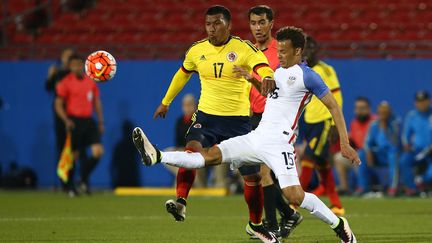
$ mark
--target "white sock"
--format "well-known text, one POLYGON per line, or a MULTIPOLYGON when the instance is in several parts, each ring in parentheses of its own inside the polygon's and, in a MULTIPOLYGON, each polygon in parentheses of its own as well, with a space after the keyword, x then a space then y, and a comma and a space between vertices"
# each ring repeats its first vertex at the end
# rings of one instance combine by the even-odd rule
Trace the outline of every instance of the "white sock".
POLYGON ((310 211, 311 214, 317 217, 326 223, 332 226, 332 228, 337 226, 339 222, 339 218, 319 199, 316 195, 309 193, 305 192, 305 196, 303 201, 300 207, 310 211))
POLYGON ((168 164, 173 166, 191 169, 194 168, 203 168, 205 165, 205 160, 201 153, 196 152, 192 153, 188 152, 162 152, 162 154, 161 163, 168 164))

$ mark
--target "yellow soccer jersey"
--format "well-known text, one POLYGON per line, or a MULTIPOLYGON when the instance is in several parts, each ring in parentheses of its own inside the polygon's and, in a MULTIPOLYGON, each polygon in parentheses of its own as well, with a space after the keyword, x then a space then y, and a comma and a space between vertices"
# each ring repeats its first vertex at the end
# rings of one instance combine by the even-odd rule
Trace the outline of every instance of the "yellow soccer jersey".
MULTIPOLYGON (((320 62, 311 69, 318 73, 335 97, 338 104, 342 107, 343 100, 342 98, 342 94, 340 90, 340 85, 335 71, 332 66, 329 65, 322 61, 318 61, 320 62)), ((305 122, 310 123, 317 123, 331 118, 332 117, 330 113, 324 104, 315 96, 313 96, 310 102, 305 109, 305 122)))
MULTIPOLYGON (((198 106, 198 109, 208 114, 223 116, 248 116, 250 111, 249 95, 251 84, 243 78, 238 78, 233 72, 234 65, 243 67, 251 72, 259 67, 263 65, 268 65, 268 61, 264 54, 248 41, 243 40, 238 37, 231 36, 227 43, 221 46, 214 46, 206 39, 195 43, 187 52, 183 64, 183 69, 187 72, 197 72, 201 82, 201 93, 198 106)), ((274 74, 270 73, 271 77, 274 74)))

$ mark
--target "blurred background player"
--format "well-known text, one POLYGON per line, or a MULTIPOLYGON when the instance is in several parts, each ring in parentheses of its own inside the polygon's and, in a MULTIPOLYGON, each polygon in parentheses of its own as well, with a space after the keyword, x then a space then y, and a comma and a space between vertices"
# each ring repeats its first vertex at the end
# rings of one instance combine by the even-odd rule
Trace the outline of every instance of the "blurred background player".
POLYGON ((175 149, 180 151, 184 150, 186 144, 185 137, 186 134, 188 129, 192 123, 192 117, 195 112, 197 109, 197 103, 195 97, 191 94, 186 94, 182 99, 182 110, 183 114, 179 117, 177 119, 175 127, 175 149))
POLYGON ((364 143, 364 153, 359 154, 360 158, 363 162, 359 167, 358 180, 359 188, 364 193, 371 191, 371 183, 373 179, 379 186, 381 191, 387 188, 389 195, 394 195, 396 191, 398 182, 398 151, 400 143, 399 137, 400 133, 400 122, 392 113, 391 107, 388 102, 384 101, 379 104, 377 111, 378 119, 371 123, 364 143))
MULTIPOLYGON (((185 94, 182 99, 182 115, 177 118, 175 125, 175 129, 174 146, 165 149, 164 151, 184 151, 186 143, 185 138, 188 129, 192 123, 192 117, 197 108, 197 103, 195 97, 191 94, 185 94)), ((174 174, 177 174, 179 168, 167 165, 166 166, 167 169, 174 174)))
POLYGON ((402 140, 404 151, 400 160, 402 181, 406 188, 405 195, 412 195, 416 194, 418 188, 416 186, 414 178, 414 169, 418 170, 416 174, 420 174, 416 183, 421 186, 425 180, 431 182, 432 182, 432 158, 429 156, 423 156, 422 153, 427 155, 432 143, 432 136, 431 132, 432 122, 432 111, 429 92, 421 90, 416 93, 415 98, 415 105, 416 109, 409 112, 406 116, 402 136, 402 140))
MULTIPOLYGON (((71 48, 67 48, 62 51, 60 58, 60 63, 57 65, 51 65, 48 70, 47 78, 45 84, 45 89, 55 97, 56 94, 55 89, 60 80, 61 80, 70 72, 68 63, 70 58, 74 53, 74 52, 71 48)), ((64 123, 57 114, 55 110, 54 103, 55 98, 53 98, 53 103, 52 103, 54 119, 54 127, 56 147, 56 159, 55 163, 57 163, 64 145, 66 138, 66 132, 65 128, 64 123)))
MULTIPOLYGON (((199 152, 204 147, 209 147, 231 137, 247 134, 250 130, 249 116, 250 110, 249 95, 251 84, 232 72, 234 65, 246 67, 249 72, 254 71, 266 79, 273 79, 273 70, 268 66, 268 62, 263 53, 250 43, 230 34, 231 26, 231 12, 223 6, 212 6, 205 13, 205 28, 209 38, 194 43, 187 52, 182 66, 174 76, 162 102, 155 112, 154 117, 165 117, 169 106, 177 94, 184 86, 194 72, 199 73, 201 84, 201 95, 197 111, 194 115, 192 124, 186 136, 186 151, 199 152)), ((263 196, 259 173, 260 165, 244 166, 238 168, 244 179, 244 194, 249 210, 249 226, 255 234, 264 235, 268 240, 273 240, 274 236, 268 233, 262 224, 263 196)), ((186 211, 186 201, 196 175, 196 170, 179 169, 177 176, 177 200, 167 200, 166 205, 167 211, 174 216, 176 221, 184 221, 186 211)), ((134 133, 135 143, 139 145, 139 138, 134 133)))
MULTIPOLYGON (((280 189, 274 182, 272 176, 273 173, 267 165, 263 164, 261 167, 261 182, 263 187, 264 197, 265 223, 267 228, 278 236, 287 237, 290 233, 303 219, 301 215, 293 210, 282 197, 280 189), (276 215, 276 207, 281 215, 281 221, 279 227, 276 215)), ((260 5, 251 8, 248 13, 249 19, 249 26, 255 41, 255 46, 264 53, 269 63, 270 67, 274 70, 279 66, 279 61, 277 55, 277 41, 272 36, 271 31, 273 27, 273 10, 269 7, 265 5, 260 5)), ((266 99, 256 87, 252 86, 250 93, 251 110, 252 110, 251 123, 253 131, 257 127, 263 115, 266 99)), ((234 69, 251 83, 256 82, 250 79, 261 80, 257 74, 251 75, 242 68, 238 67, 234 69)))
MULTIPOLYGON (((306 140, 306 148, 301 163, 301 172, 300 181, 303 188, 307 191, 312 177, 314 168, 316 168, 319 174, 321 182, 324 188, 326 195, 330 198, 331 210, 338 215, 344 215, 345 211, 340 200, 336 189, 332 167, 329 161, 330 157, 329 150, 329 133, 336 130, 333 128, 334 124, 330 112, 319 99, 313 96, 310 103, 306 107, 304 117, 305 120, 304 127, 299 129, 304 131, 304 136, 306 140)), ((308 36, 306 41, 306 45, 304 53, 305 60, 307 61, 308 66, 318 73, 335 97, 338 103, 342 108, 342 96, 338 79, 335 70, 331 66, 318 59, 318 43, 312 37, 308 36)))
MULTIPOLYGON (((84 73, 84 61, 78 55, 72 55, 69 59, 69 65, 70 73, 61 80, 56 87, 57 96, 55 102, 55 109, 59 117, 63 121, 67 131, 71 132, 71 138, 73 155, 75 162, 79 157, 80 163, 80 190, 85 193, 90 193, 89 184, 89 177, 104 152, 100 137, 104 130, 104 124, 102 108, 102 104, 100 99, 99 90, 95 82, 89 78, 84 73), (89 159, 83 151, 90 146, 91 154, 89 159), (93 118, 93 111, 95 111, 98 119, 98 125, 93 118)), ((73 170, 69 180, 69 194, 73 197, 76 193, 73 178, 73 170)))
MULTIPOLYGON (((372 113, 369 99, 365 97, 357 97, 354 104, 354 117, 350 124, 350 133, 349 133, 351 145, 356 149, 360 156, 364 153, 363 148, 364 143, 370 123, 375 119, 375 115, 372 113)), ((339 182, 339 193, 350 194, 351 190, 348 181, 347 171, 352 169, 351 163, 345 159, 341 155, 338 151, 334 156, 334 161, 336 169, 338 174, 339 182)), ((358 188, 356 193, 361 194, 363 193, 361 188, 358 188)))

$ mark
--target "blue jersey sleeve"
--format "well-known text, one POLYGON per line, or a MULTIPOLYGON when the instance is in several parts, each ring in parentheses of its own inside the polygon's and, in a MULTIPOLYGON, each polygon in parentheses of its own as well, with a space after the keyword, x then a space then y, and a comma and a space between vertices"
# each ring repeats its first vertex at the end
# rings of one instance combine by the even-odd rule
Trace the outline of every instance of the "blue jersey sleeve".
POLYGON ((302 67, 304 75, 304 83, 306 88, 316 96, 320 99, 326 95, 329 91, 329 89, 322 79, 316 72, 311 69, 307 67, 302 67))
POLYGON ((412 111, 408 113, 405 120, 401 138, 402 140, 403 145, 411 145, 411 137, 413 134, 412 124, 413 118, 415 114, 415 111, 412 111))
POLYGON ((371 150, 374 146, 376 142, 375 142, 377 131, 378 133, 378 123, 375 121, 371 123, 368 129, 364 143, 364 144, 363 148, 366 150, 371 150))

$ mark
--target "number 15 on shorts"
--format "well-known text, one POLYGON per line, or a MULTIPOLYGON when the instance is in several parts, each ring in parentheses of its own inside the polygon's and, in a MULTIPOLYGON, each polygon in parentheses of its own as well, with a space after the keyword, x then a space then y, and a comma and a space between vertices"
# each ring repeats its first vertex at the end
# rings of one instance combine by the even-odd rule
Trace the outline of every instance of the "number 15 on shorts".
POLYGON ((287 167, 287 169, 291 169, 293 168, 295 164, 294 159, 294 154, 292 153, 286 152, 282 152, 283 158, 284 156, 285 163, 287 167))

